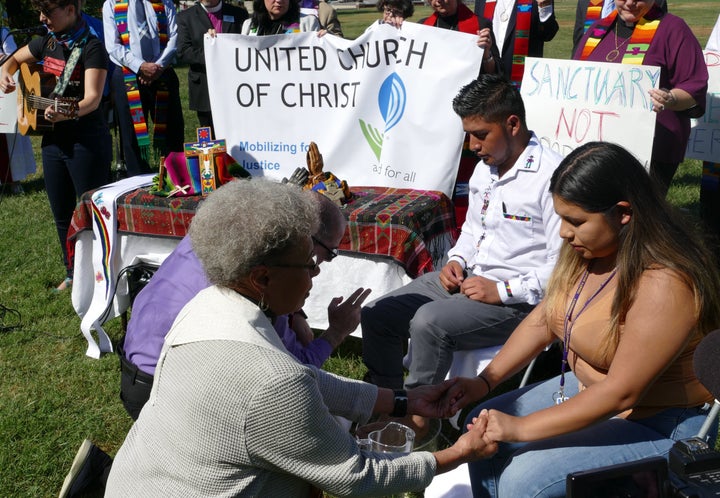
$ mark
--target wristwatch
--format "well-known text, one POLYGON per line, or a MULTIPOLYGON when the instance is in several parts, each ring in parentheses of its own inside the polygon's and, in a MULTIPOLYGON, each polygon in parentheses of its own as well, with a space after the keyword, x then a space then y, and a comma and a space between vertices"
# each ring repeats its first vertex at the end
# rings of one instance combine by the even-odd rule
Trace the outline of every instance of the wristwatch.
POLYGON ((390 415, 393 417, 404 417, 407 413, 408 399, 406 390, 394 390, 394 406, 393 410, 390 415))

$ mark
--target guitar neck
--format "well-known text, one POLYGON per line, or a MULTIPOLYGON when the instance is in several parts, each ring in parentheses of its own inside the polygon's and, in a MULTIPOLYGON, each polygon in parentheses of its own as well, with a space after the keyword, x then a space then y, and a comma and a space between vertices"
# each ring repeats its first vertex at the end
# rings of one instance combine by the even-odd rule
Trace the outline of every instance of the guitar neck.
POLYGON ((36 95, 28 95, 25 99, 30 108, 38 110, 43 110, 50 106, 54 106, 56 101, 53 99, 43 97, 36 95))

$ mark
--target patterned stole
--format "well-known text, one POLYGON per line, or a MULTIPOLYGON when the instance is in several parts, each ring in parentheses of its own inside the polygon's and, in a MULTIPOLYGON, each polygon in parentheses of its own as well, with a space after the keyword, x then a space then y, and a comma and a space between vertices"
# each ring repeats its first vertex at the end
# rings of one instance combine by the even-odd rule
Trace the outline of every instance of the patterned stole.
MULTIPOLYGON (((525 60, 528 54, 529 46, 529 36, 532 18, 532 0, 516 0, 516 7, 517 11, 516 16, 515 39, 513 48, 512 61, 510 80, 515 87, 519 88, 521 83, 524 71, 525 60)), ((491 22, 493 19, 496 5, 496 1, 492 0, 485 3, 483 16, 491 22)))
MULTIPOLYGON (((457 31, 465 33, 476 34, 480 28, 478 19, 476 15, 462 3, 458 3, 456 15, 457 17, 457 31)), ((423 24, 430 26, 436 26, 438 18, 437 13, 433 12, 433 14, 426 19, 423 24)))
MULTIPOLYGON (((150 157, 151 143, 141 101, 136 74, 123 65, 123 74, 130 112, 141 156, 145 161, 149 161, 150 157)), ((165 142, 168 93, 164 82, 158 80, 159 87, 156 93, 155 111, 153 117, 154 128, 153 135, 153 144, 156 149, 161 149, 165 142)), ((118 0, 115 5, 115 21, 123 47, 129 48, 130 41, 128 25, 128 10, 129 0, 118 0)), ((163 51, 168 42, 167 21, 163 0, 150 0, 155 13, 159 36, 160 47, 163 51)))
MULTIPOLYGON (((639 20, 634 29, 622 59, 622 64, 634 64, 638 65, 642 64, 650 44, 654 37, 661 20, 660 18, 648 20, 645 16, 639 20)), ((580 56, 580 60, 585 60, 589 57, 612 26, 617 16, 617 9, 605 18, 600 20, 591 30, 580 56)))
POLYGON ((593 23, 601 19, 604 4, 604 0, 589 0, 588 6, 584 23, 584 28, 583 33, 585 33, 593 23))

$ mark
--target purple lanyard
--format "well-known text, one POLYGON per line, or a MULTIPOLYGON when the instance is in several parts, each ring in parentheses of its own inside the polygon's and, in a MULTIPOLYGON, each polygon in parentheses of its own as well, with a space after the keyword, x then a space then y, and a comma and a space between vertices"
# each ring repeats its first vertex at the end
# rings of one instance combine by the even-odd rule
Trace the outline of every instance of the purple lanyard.
POLYGON ((563 353, 561 367, 560 384, 559 391, 552 395, 556 404, 560 404, 568 399, 564 394, 565 380, 565 373, 567 369, 569 350, 569 345, 573 327, 575 323, 591 302, 607 285, 613 278, 617 272, 617 268, 615 268, 606 279, 591 296, 587 299, 575 318, 571 326, 570 321, 580 295, 585 285, 589 275, 589 269, 590 265, 587 266, 579 282, 572 300, 565 315, 564 322, 563 347, 563 353))

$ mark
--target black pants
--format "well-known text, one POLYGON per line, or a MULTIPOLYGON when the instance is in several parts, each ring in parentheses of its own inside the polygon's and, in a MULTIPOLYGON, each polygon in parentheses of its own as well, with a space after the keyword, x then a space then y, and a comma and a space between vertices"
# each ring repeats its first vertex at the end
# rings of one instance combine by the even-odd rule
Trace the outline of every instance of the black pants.
POLYGON ((666 196, 674 176, 679 166, 679 163, 670 163, 652 160, 651 159, 650 170, 650 176, 656 184, 663 197, 666 196))
MULTIPOLYGON (((168 152, 182 152, 184 148, 184 122, 179 87, 179 81, 176 74, 172 68, 168 68, 163 73, 161 77, 149 85, 138 84, 144 117, 148 127, 155 111, 156 95, 162 84, 168 92, 168 98, 166 116, 166 125, 165 142, 160 151, 163 156, 167 156, 168 152)), ((157 172, 159 164, 150 164, 141 157, 139 148, 129 107, 122 68, 116 66, 112 76, 112 88, 124 159, 129 177, 146 173, 157 172)))
POLYGON ((120 397, 126 410, 133 420, 137 420, 141 410, 145 404, 149 399, 153 383, 153 376, 150 375, 140 370, 126 358, 124 352, 121 347, 117 347, 120 359, 121 373, 121 380, 120 397))
POLYGON ((108 183, 110 179, 111 147, 111 137, 106 126, 89 127, 85 125, 75 136, 50 133, 43 137, 41 152, 45 185, 62 252, 63 263, 66 268, 66 276, 72 278, 73 274, 73 262, 68 259, 67 234, 78 198, 86 191, 100 187, 108 183))

